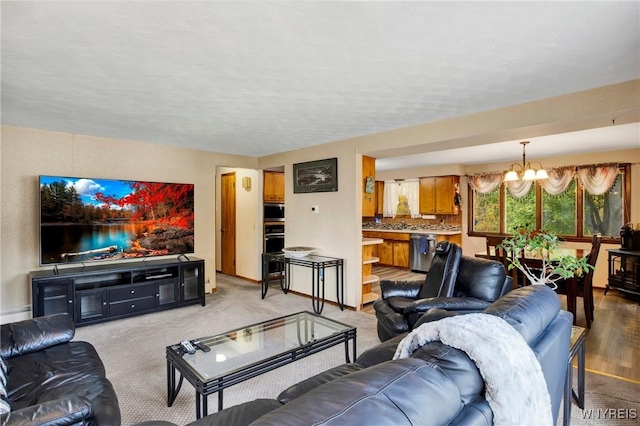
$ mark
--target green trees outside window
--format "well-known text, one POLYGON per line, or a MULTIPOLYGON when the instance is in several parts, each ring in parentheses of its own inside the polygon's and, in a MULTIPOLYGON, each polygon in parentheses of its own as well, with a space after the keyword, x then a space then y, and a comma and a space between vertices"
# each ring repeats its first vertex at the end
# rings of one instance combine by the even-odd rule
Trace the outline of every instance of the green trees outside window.
POLYGON ((474 223, 474 228, 477 232, 494 233, 500 233, 500 199, 501 193, 500 188, 487 194, 476 196, 473 205, 474 209, 473 213, 474 223))
POLYGON ((576 183, 574 180, 563 194, 554 196, 550 195, 544 190, 542 192, 542 229, 558 235, 576 235, 577 230, 576 223, 576 183))

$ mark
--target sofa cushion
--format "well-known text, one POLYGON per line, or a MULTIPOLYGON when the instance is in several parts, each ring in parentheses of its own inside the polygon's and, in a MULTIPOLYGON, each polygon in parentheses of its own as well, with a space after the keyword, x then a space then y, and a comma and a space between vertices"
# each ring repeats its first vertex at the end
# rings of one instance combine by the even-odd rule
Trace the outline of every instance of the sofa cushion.
POLYGON ((561 307, 560 301, 556 293, 548 287, 543 285, 531 285, 525 287, 519 288, 510 292, 489 306, 485 311, 485 313, 497 316, 505 320, 520 333, 528 344, 534 342, 538 335, 544 331, 547 327, 556 317, 560 311, 561 307))
POLYGON ((256 420, 252 425, 275 425, 279 426, 309 424, 344 425, 355 424, 388 424, 399 425, 432 424, 448 424, 462 408, 457 387, 442 373, 425 364, 422 360, 409 358, 385 362, 336 379, 314 389, 256 420))
POLYGON ((45 349, 8 359, 8 363, 11 367, 7 389, 9 398, 15 409, 34 404, 40 400, 41 393, 52 387, 54 382, 61 381, 61 385, 68 384, 64 387, 69 391, 75 390, 76 380, 86 375, 95 376, 104 376, 105 372, 103 364, 93 346, 86 342, 71 342, 67 344, 53 346, 45 349))
POLYGON ((356 359, 356 363, 366 367, 379 364, 388 361, 392 360, 398 344, 409 333, 403 333, 381 343, 365 351, 356 359))
POLYGON ((75 331, 75 327, 72 319, 70 315, 63 313, 26 320, 7 324, 3 324, 0 328, 0 355, 7 358, 38 351, 47 347, 70 341, 74 337, 75 331))
POLYGON ((45 425, 49 426, 75 424, 81 425, 86 424, 84 421, 92 416, 92 405, 87 399, 80 397, 66 397, 12 411, 2 418, 2 424, 7 426, 14 425, 27 425, 34 424, 34 418, 38 419, 38 425, 45 425))
POLYGON ((227 425, 248 425, 265 414, 282 407, 282 404, 276 400, 270 399, 257 399, 255 400, 240 404, 206 416, 187 425, 188 426, 211 426, 218 425, 222 426, 227 425))
POLYGON ((503 265, 499 262, 487 259, 463 256, 460 262, 460 267, 458 272, 454 295, 456 297, 472 297, 486 301, 492 302, 501 297, 506 277, 506 273, 503 265))
POLYGON ((411 358, 421 359, 428 365, 446 375, 457 386, 462 403, 466 404, 478 398, 478 396, 483 394, 485 383, 476 365, 465 352, 447 345, 439 341, 434 341, 426 344, 417 349, 412 353, 411 358))
POLYGON ((281 392, 277 399, 280 403, 285 404, 305 393, 321 385, 353 372, 362 370, 365 366, 355 363, 347 363, 325 371, 317 375, 302 381, 281 392))
POLYGON ((111 383, 106 379, 104 366, 95 349, 89 342, 71 342, 53 346, 38 351, 7 359, 10 368, 8 384, 8 398, 14 411, 43 403, 71 397, 85 397, 93 404, 93 414, 98 424, 107 424, 119 421, 120 415, 117 397, 111 383))

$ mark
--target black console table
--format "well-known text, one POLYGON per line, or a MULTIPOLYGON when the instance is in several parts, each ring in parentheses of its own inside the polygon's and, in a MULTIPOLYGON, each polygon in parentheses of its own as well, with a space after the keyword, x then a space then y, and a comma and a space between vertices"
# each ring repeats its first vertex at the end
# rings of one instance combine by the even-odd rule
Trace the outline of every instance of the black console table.
POLYGON ((292 265, 307 267, 312 269, 312 305, 315 313, 320 315, 324 307, 325 297, 325 286, 324 277, 326 268, 336 267, 336 292, 339 306, 341 310, 344 310, 344 282, 343 259, 324 256, 313 255, 309 255, 302 257, 293 257, 280 252, 278 253, 262 253, 262 300, 267 294, 269 283, 269 264, 273 262, 277 263, 277 270, 280 272, 279 277, 280 285, 284 293, 288 293, 290 286, 290 269, 292 265))
POLYGON ((104 263, 77 267, 31 271, 30 275, 32 290, 32 314, 35 317, 67 312, 72 316, 76 326, 86 325, 167 309, 199 303, 205 306, 204 279, 204 260, 195 258, 181 258, 115 263, 104 263))
POLYGON ((615 288, 622 292, 640 295, 640 251, 635 251, 616 249, 608 249, 608 283, 605 290, 605 295, 610 288, 615 288))

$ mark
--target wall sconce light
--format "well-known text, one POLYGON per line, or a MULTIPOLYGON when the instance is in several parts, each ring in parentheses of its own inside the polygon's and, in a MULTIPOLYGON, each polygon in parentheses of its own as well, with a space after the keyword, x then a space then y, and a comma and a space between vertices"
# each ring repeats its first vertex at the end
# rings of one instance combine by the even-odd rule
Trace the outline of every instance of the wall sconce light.
POLYGON ((246 176, 242 178, 242 186, 245 190, 249 191, 251 188, 251 177, 246 176))

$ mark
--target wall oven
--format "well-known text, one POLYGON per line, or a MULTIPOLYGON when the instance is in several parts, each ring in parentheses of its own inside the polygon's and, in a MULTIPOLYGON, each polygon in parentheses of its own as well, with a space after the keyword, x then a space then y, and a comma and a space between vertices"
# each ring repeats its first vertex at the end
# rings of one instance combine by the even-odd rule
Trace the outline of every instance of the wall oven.
POLYGON ((264 222, 283 222, 285 217, 285 205, 276 203, 265 203, 263 210, 263 218, 264 222))
MULTIPOLYGON (((281 252, 284 247, 285 230, 285 226, 284 222, 280 222, 276 223, 265 223, 264 226, 264 248, 263 246, 264 253, 276 253, 281 252)), ((269 275, 271 275, 278 272, 278 263, 269 262, 269 275)))

